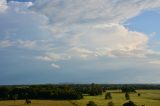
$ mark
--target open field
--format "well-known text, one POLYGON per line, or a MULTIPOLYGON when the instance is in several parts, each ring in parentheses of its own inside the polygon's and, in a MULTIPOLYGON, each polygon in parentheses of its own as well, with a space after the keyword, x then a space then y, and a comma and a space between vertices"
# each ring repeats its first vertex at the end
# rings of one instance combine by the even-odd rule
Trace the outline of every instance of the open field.
MULTIPOLYGON (((138 98, 137 93, 134 93, 130 94, 130 96, 131 100, 137 104, 138 106, 142 106, 140 105, 145 104, 147 106, 160 106, 160 90, 139 90, 136 92, 141 93, 141 96, 139 97, 138 98)), ((90 96, 85 96, 83 100, 75 101, 78 105, 79 103, 79 106, 85 106, 86 103, 90 100, 94 101, 97 105, 98 103, 98 106, 107 106, 106 104, 111 100, 105 100, 104 98, 104 94, 101 96, 92 97, 90 96)), ((122 93, 119 91, 113 91, 115 90, 109 92, 115 92, 110 94, 112 94, 112 101, 114 102, 115 106, 122 106, 123 103, 127 102, 127 101, 124 96, 124 93, 122 93)))
MULTIPOLYGON (((29 106, 86 106, 87 102, 91 100, 95 102, 98 106, 107 106, 107 103, 111 100, 105 100, 104 97, 105 94, 98 96, 84 96, 84 99, 80 100, 66 100, 62 101, 48 100, 32 100, 32 104, 28 105, 29 106)), ((134 93, 130 94, 130 96, 131 100, 137 104, 138 106, 142 106, 140 105, 145 104, 145 106, 160 106, 160 90, 137 90, 138 93, 141 93, 141 96, 139 97, 138 98, 137 93, 134 93)), ((111 90, 107 92, 111 92, 112 96, 112 101, 114 102, 115 106, 122 106, 123 103, 127 102, 127 100, 125 100, 124 93, 122 93, 118 90, 111 90)), ((27 106, 27 105, 23 103, 26 101, 22 100, 11 101, 13 100, 9 101, 0 101, 0 106, 27 106)))

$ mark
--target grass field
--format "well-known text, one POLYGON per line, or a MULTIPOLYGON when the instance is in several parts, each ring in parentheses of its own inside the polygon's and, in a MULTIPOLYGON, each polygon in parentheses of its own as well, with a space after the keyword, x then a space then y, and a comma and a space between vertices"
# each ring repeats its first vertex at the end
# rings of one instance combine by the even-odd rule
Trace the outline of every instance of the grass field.
MULTIPOLYGON (((104 97, 105 94, 98 96, 84 96, 84 99, 80 100, 65 100, 61 101, 49 100, 32 100, 32 104, 29 104, 28 106, 86 106, 87 102, 91 100, 95 102, 98 106, 107 106, 107 103, 111 100, 105 100, 104 97)), ((137 104, 138 106, 142 106, 140 105, 145 104, 145 106, 160 106, 160 90, 137 90, 138 93, 141 93, 141 96, 139 97, 138 98, 137 93, 134 93, 130 94, 130 96, 131 100, 137 104)), ((125 100, 124 93, 122 93, 118 90, 111 90, 107 92, 111 92, 112 96, 112 101, 114 102, 115 106, 122 106, 123 103, 127 102, 127 100, 125 100)), ((11 101, 13 100, 9 101, 0 101, 0 106, 27 106, 26 104, 23 103, 26 101, 22 100, 11 101)))

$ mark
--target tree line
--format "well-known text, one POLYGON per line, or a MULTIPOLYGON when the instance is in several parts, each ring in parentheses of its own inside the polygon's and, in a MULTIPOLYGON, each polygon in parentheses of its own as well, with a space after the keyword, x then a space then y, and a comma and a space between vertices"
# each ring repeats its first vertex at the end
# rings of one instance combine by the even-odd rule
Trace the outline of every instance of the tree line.
MULTIPOLYGON (((54 85, 51 84, 47 85, 26 85, 4 86, 0 86, 0 100, 4 100, 23 99, 29 98, 30 99, 44 99, 63 100, 73 100, 82 99, 84 94, 87 95, 93 96, 100 95, 107 90, 113 89, 121 89, 123 93, 136 92, 136 89, 156 89, 160 89, 160 85, 148 85, 130 84, 126 85, 118 84, 97 84, 91 83, 93 84, 72 84, 54 85)), ((111 98, 110 93, 106 94, 106 98, 111 98)))
POLYGON ((1 86, 0 89, 0 100, 8 100, 25 99, 43 99, 63 100, 76 100, 81 99, 83 98, 83 94, 85 94, 93 96, 100 95, 102 94, 102 90, 101 86, 100 86, 96 84, 91 84, 87 86, 83 86, 67 85, 37 85, 15 86, 1 86))
POLYGON ((76 99, 74 100, 80 99, 84 98, 83 97, 82 93, 78 91, 74 88, 69 86, 50 86, 46 85, 44 86, 33 86, 17 87, 0 87, 0 99, 3 100, 7 100, 11 99, 9 100, 20 99, 28 99, 26 98, 33 99, 50 99, 59 100, 63 100, 68 99, 66 100, 72 99, 76 99))

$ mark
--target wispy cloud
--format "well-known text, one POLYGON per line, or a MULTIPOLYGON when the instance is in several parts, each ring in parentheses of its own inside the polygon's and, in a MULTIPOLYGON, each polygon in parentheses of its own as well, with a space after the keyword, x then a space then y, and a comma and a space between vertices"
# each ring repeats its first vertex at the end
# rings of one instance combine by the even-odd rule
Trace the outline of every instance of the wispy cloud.
POLYGON ((118 1, 103 0, 99 1, 95 0, 78 0, 80 1, 66 0, 68 1, 62 0, 63 1, 58 0, 54 1, 50 0, 42 0, 40 1, 36 1, 34 6, 31 8, 36 11, 44 14, 49 17, 50 21, 55 24, 59 25, 61 25, 57 23, 65 24, 69 23, 70 24, 79 23, 84 22, 84 23, 88 22, 92 23, 107 22, 113 22, 117 23, 122 22, 137 15, 141 12, 146 9, 150 9, 157 8, 160 6, 158 0, 150 1, 142 1, 132 0, 124 1, 116 0, 118 1))
POLYGON ((36 41, 28 40, 12 40, 14 41, 8 40, 1 40, 0 43, 0 48, 5 48, 13 46, 20 48, 31 49, 37 48, 36 47, 36 41))
POLYGON ((69 57, 65 54, 59 54, 51 52, 47 53, 43 56, 37 56, 36 59, 46 61, 58 61, 63 60, 67 60, 71 57, 69 57))
POLYGON ((50 65, 54 68, 59 69, 61 67, 58 65, 53 63, 50 65))
POLYGON ((34 49, 36 46, 36 42, 35 41, 31 41, 27 40, 28 41, 18 40, 17 43, 20 47, 25 48, 34 49))

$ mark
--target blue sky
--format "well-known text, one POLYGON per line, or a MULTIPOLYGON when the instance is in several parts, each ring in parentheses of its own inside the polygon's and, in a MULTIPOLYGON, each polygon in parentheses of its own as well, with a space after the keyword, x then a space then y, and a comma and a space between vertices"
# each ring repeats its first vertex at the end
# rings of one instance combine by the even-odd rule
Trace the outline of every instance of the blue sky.
POLYGON ((106 0, 99 1, 95 0, 80 0, 76 1, 68 0, 12 0, 1 0, 0 3, 0 70, 0 84, 29 84, 52 83, 93 83, 91 82, 100 83, 160 83, 160 49, 159 47, 160 43, 159 28, 160 24, 159 20, 160 16, 160 1, 158 0, 113 0, 114 1, 106 0))

